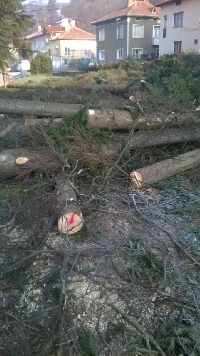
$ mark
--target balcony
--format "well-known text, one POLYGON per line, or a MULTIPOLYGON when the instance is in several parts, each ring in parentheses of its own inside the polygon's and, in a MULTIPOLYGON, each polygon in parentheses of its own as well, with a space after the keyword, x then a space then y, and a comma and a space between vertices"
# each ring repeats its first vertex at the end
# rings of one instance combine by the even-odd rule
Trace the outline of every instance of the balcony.
POLYGON ((152 46, 159 46, 159 37, 152 37, 152 46))

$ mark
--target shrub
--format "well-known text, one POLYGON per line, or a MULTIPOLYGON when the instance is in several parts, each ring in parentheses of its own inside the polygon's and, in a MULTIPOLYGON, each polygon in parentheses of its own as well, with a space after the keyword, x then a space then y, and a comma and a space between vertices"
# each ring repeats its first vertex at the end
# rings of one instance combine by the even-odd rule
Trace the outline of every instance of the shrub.
POLYGON ((32 74, 51 74, 53 69, 51 60, 49 56, 45 54, 38 54, 31 62, 31 66, 30 70, 32 74))

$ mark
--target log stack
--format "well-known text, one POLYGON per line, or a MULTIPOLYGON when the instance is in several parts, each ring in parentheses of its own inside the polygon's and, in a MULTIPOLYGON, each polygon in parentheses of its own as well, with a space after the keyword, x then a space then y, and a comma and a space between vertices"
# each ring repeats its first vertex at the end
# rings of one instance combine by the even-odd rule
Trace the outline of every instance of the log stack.
MULTIPOLYGON (((87 128, 106 130, 113 130, 113 140, 109 147, 104 144, 96 146, 95 150, 108 157, 109 161, 113 159, 113 167, 116 167, 117 157, 122 155, 126 149, 127 150, 134 153, 141 148, 166 145, 174 143, 192 141, 200 141, 200 118, 193 113, 189 114, 176 115, 172 113, 169 115, 152 115, 151 117, 141 116, 137 117, 128 106, 126 110, 106 109, 91 109, 87 110, 88 117, 87 128), (116 137, 121 137, 117 141, 116 137)), ((27 134, 29 127, 42 123, 47 125, 51 122, 58 124, 73 114, 85 108, 81 105, 71 104, 49 103, 15 100, 0 99, 0 114, 15 114, 15 119, 0 131, 0 140, 11 134, 18 126, 18 119, 16 115, 21 115, 20 124, 22 128, 23 135, 27 134)), ((28 148, 15 148, 4 150, 0 153, 0 179, 4 179, 21 174, 24 169, 28 171, 34 171, 38 169, 44 169, 47 173, 49 169, 58 174, 63 171, 65 164, 59 158, 53 150, 46 150, 43 148, 35 150, 28 148)), ((190 152, 138 169, 133 169, 130 175, 131 189, 141 189, 173 175, 200 165, 200 148, 190 152)), ((60 207, 60 212, 58 222, 58 228, 60 232, 71 235, 79 231, 83 225, 82 217, 79 205, 74 191, 70 183, 64 179, 59 177, 57 187, 57 197, 60 207)), ((120 86, 119 91, 126 90, 120 86)))

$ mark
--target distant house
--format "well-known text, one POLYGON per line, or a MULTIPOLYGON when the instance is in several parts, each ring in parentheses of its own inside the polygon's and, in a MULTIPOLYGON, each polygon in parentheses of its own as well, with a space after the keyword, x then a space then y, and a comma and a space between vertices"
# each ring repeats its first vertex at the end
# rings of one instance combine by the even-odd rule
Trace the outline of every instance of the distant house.
POLYGON ((38 29, 29 34, 23 38, 31 43, 31 48, 35 56, 39 53, 49 53, 49 47, 48 45, 52 39, 56 38, 62 33, 65 31, 65 28, 61 26, 54 26, 48 25, 44 27, 38 26, 38 29))
POLYGON ((151 58, 156 56, 159 51, 160 12, 160 9, 149 3, 149 0, 127 0, 127 7, 121 9, 113 12, 91 23, 96 26, 97 44, 97 52, 99 61, 106 62, 117 62, 125 58, 130 57, 136 60, 144 58, 151 58))
POLYGON ((51 41, 51 55, 54 68, 55 67, 64 66, 68 67, 69 63, 73 60, 74 62, 79 59, 86 58, 91 58, 96 56, 96 36, 77 27, 70 27, 69 29, 61 34, 55 39, 51 41))
POLYGON ((25 37, 26 40, 31 42, 31 46, 33 51, 35 55, 38 53, 44 53, 48 54, 51 58, 54 69, 67 69, 69 64, 73 60, 79 60, 77 59, 96 57, 96 36, 88 32, 84 31, 79 28, 75 26, 75 21, 73 20, 63 19, 60 26, 46 26, 42 28, 40 27, 35 31, 25 37))
POLYGON ((158 2, 156 6, 161 7, 161 21, 160 44, 160 49, 159 51, 160 55, 174 53, 191 51, 200 52, 200 0, 164 0, 158 2))

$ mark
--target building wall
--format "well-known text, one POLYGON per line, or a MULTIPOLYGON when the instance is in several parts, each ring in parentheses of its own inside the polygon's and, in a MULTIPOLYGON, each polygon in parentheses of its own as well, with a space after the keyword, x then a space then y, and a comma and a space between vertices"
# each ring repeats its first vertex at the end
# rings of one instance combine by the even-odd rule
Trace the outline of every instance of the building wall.
POLYGON ((46 53, 46 36, 44 35, 40 36, 34 38, 28 41, 32 42, 31 43, 31 48, 34 53, 34 55, 37 55, 39 53, 46 53))
POLYGON ((96 57, 96 40, 53 40, 55 41, 50 41, 48 45, 48 53, 51 58, 54 70, 58 69, 67 70, 69 66, 69 64, 73 62, 75 59, 75 61, 79 60, 83 58, 87 58, 96 57))
POLYGON ((60 40, 60 56, 62 57, 66 56, 65 49, 65 48, 69 48, 69 57, 72 59, 79 59, 83 58, 92 57, 96 56, 96 40, 60 40))
POLYGON ((110 21, 105 24, 97 25, 96 29, 97 45, 97 56, 100 62, 107 62, 105 63, 114 62, 114 63, 121 61, 117 57, 117 50, 123 49, 124 57, 132 56, 132 48, 143 48, 143 54, 150 54, 157 53, 158 46, 152 46, 153 25, 160 25, 160 20, 156 19, 143 18, 138 21, 133 17, 128 17, 130 18, 125 18, 120 21, 110 21), (132 28, 133 24, 144 25, 144 38, 132 38, 132 28), (120 39, 117 39, 117 29, 120 25, 124 25, 124 38, 120 39), (99 30, 105 29, 105 41, 99 41, 99 30), (105 60, 101 60, 99 57, 99 51, 105 51, 105 60))
POLYGON ((143 54, 156 54, 158 50, 159 46, 157 45, 152 45, 153 30, 153 26, 160 26, 160 19, 153 19, 143 18, 139 21, 136 20, 136 18, 130 18, 130 22, 129 24, 130 28, 129 33, 129 55, 132 56, 132 48, 142 48, 143 50, 143 54), (132 35, 132 28, 134 24, 137 25, 137 24, 144 25, 144 38, 133 38, 132 35))
POLYGON ((117 49, 119 49, 123 48, 124 50, 124 58, 128 57, 127 56, 127 21, 128 20, 124 19, 120 21, 110 21, 105 24, 101 25, 98 25, 96 29, 97 45, 97 56, 101 63, 102 62, 107 62, 105 63, 114 62, 118 62, 117 57, 117 49), (120 39, 117 39, 117 29, 120 25, 124 25, 124 38, 120 39), (103 41, 99 41, 99 30, 103 30, 101 29, 105 29, 105 40, 103 41), (99 51, 105 51, 105 60, 101 60, 99 57, 99 51))
POLYGON ((173 3, 161 7, 161 20, 160 43, 160 47, 159 51, 160 55, 166 54, 174 52, 174 41, 182 41, 182 52, 193 51, 200 52, 200 0, 182 0, 182 4, 177 6, 173 3), (184 12, 183 19, 183 27, 173 27, 174 13, 183 12, 184 12), (164 16, 168 16, 167 17, 166 38, 163 38, 164 16), (198 42, 195 45, 195 40, 198 42))

